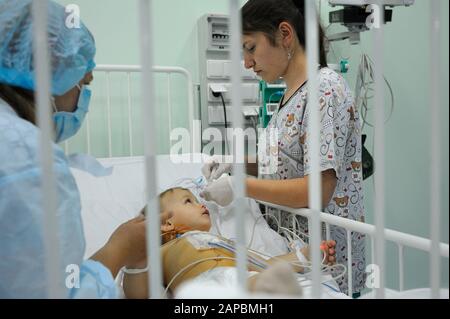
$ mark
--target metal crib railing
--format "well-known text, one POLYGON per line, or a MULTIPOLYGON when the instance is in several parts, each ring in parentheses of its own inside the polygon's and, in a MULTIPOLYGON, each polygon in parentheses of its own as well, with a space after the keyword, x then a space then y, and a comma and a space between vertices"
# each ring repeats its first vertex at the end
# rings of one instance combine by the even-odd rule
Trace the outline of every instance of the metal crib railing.
MULTIPOLYGON (((131 78, 132 74, 137 74, 143 71, 139 65, 114 65, 98 64, 94 70, 95 73, 101 73, 105 74, 106 80, 106 108, 108 147, 108 157, 112 157, 112 122, 111 118, 112 114, 111 105, 111 73, 122 74, 126 76, 127 94, 127 112, 128 130, 129 156, 134 156, 134 145, 132 127, 132 114, 133 110, 131 84, 131 78)), ((152 69, 154 73, 167 74, 167 96, 168 118, 168 129, 170 133, 173 128, 172 120, 174 108, 172 101, 173 95, 171 80, 171 74, 177 74, 182 75, 186 81, 186 89, 188 109, 188 119, 190 136, 193 136, 193 125, 195 117, 194 100, 193 92, 194 86, 192 76, 188 70, 182 67, 168 66, 154 66, 152 69)), ((87 154, 92 154, 91 131, 91 122, 89 112, 86 116, 86 140, 87 154)), ((66 154, 69 154, 71 140, 64 141, 64 149, 66 154)), ((199 149, 200 142, 193 139, 191 144, 192 150, 199 149)))
MULTIPOLYGON (((368 235, 372 249, 371 264, 375 264, 375 259, 373 247, 377 233, 376 226, 367 223, 356 221, 322 212, 319 215, 320 222, 325 223, 326 231, 326 240, 330 239, 330 225, 341 227, 346 230, 347 240, 346 239, 347 249, 347 254, 349 257, 347 261, 348 283, 348 295, 353 296, 352 286, 353 280, 351 271, 352 267, 351 233, 355 232, 368 235)), ((432 254, 433 252, 432 247, 433 243, 431 239, 421 237, 385 228, 384 233, 385 241, 393 242, 397 245, 399 261, 398 265, 399 269, 399 283, 400 291, 404 291, 404 247, 420 250, 432 254)), ((277 212, 282 211, 288 212, 295 216, 303 216, 309 220, 315 212, 309 209, 295 209, 264 202, 259 203, 275 208, 277 212)), ((439 243, 437 252, 439 257, 449 258, 449 244, 443 243, 439 243)), ((292 224, 293 230, 298 228, 294 218, 292 224)))

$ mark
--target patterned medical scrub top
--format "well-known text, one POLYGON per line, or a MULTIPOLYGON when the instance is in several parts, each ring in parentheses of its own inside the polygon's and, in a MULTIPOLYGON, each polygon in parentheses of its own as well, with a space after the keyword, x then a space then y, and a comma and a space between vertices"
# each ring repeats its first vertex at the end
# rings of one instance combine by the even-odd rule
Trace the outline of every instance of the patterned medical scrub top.
MULTIPOLYGON (((355 108, 350 88, 342 76, 328 68, 322 68, 319 73, 320 140, 320 167, 321 171, 333 169, 337 177, 337 185, 331 200, 323 212, 359 221, 364 222, 364 215, 361 155, 362 147, 359 114, 355 108)), ((289 100, 284 102, 274 114, 265 131, 268 137, 271 130, 277 138, 271 140, 267 137, 259 140, 259 147, 264 147, 266 157, 260 157, 260 178, 278 180, 300 178, 310 174, 310 140, 308 131, 310 115, 310 110, 307 104, 307 85, 303 84, 289 100)), ((363 234, 352 232, 352 271, 353 292, 359 292, 364 288, 365 278, 365 239, 363 234)), ((295 217, 288 213, 267 207, 265 212, 279 219, 282 226, 291 228, 295 224, 302 234, 308 235, 308 222, 306 218, 299 216, 295 217)), ((337 242, 336 251, 337 263, 344 264, 347 268, 347 258, 348 252, 346 230, 340 227, 330 226, 330 237, 337 242)), ((348 293, 348 278, 347 273, 337 281, 342 292, 348 293)), ((277 229, 271 217, 268 222, 277 229)), ((336 269, 336 274, 343 272, 336 269)))

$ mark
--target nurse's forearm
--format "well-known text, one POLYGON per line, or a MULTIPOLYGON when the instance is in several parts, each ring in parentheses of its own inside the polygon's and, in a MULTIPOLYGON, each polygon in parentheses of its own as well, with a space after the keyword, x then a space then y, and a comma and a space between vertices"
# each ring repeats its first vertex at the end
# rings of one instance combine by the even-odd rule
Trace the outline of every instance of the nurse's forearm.
POLYGON ((307 184, 305 185, 304 179, 276 180, 266 180, 249 178, 246 180, 247 192, 247 196, 255 199, 289 207, 296 208, 307 207, 308 201, 307 184))
MULTIPOLYGON (((284 180, 269 180, 253 179, 249 178, 246 180, 247 196, 255 199, 293 208, 301 208, 308 207, 308 176, 307 177, 284 180)), ((328 170, 321 173, 322 181, 322 206, 326 207, 331 199, 335 189, 337 181, 336 176, 333 170, 328 170)))
POLYGON ((102 263, 105 267, 109 269, 113 277, 115 278, 120 269, 125 265, 125 260, 123 255, 121 254, 119 249, 115 249, 112 245, 107 243, 107 244, 94 254, 90 259, 102 263))

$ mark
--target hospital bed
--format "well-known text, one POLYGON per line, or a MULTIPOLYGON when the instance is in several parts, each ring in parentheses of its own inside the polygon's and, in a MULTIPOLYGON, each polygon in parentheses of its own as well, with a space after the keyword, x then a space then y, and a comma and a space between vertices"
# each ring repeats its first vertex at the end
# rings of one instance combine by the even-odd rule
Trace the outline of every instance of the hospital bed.
MULTIPOLYGON (((110 106, 111 102, 110 93, 107 89, 107 107, 108 128, 107 137, 108 150, 107 155, 97 159, 102 166, 89 165, 85 166, 78 164, 75 156, 72 171, 80 190, 82 205, 82 215, 86 241, 86 250, 85 257, 87 258, 103 245, 117 226, 136 215, 146 203, 145 188, 144 157, 133 152, 132 130, 130 124, 128 143, 129 154, 125 156, 113 156, 112 148, 113 144, 111 133, 114 129, 111 119, 113 112, 110 106)), ((397 245, 398 255, 399 290, 386 290, 386 298, 412 298, 429 297, 429 289, 403 292, 405 286, 404 273, 404 252, 405 248, 431 252, 431 240, 393 230, 385 229, 385 239, 397 245)), ((186 164, 174 164, 170 155, 157 155, 156 162, 158 177, 157 186, 159 192, 173 186, 183 178, 197 179, 201 174, 202 161, 186 164)), ((248 201, 252 213, 246 216, 246 224, 255 225, 252 234, 247 234, 247 238, 254 236, 253 248, 264 249, 268 253, 276 254, 280 246, 273 245, 273 239, 278 237, 270 232, 277 231, 285 235, 281 227, 271 230, 260 216, 259 205, 254 201, 248 201)), ((372 246, 373 251, 375 227, 372 225, 322 213, 319 220, 326 225, 326 233, 329 238, 330 224, 345 228, 347 232, 348 257, 351 255, 351 232, 359 232, 367 235, 367 244, 372 246)), ((229 237, 233 237, 234 222, 232 214, 223 208, 208 206, 213 216, 213 226, 217 232, 225 232, 229 237)), ((194 87, 189 72, 181 68, 157 67, 158 72, 169 74, 176 72, 183 75, 187 82, 189 113, 190 124, 196 118, 193 95, 194 87)), ((106 73, 107 88, 109 80, 108 76, 111 72, 122 73, 130 84, 130 74, 140 72, 135 66, 100 66, 94 71, 106 73)), ((306 209, 295 209, 264 203, 277 209, 290 212, 294 216, 298 215, 310 218, 312 213, 306 209)), ((86 120, 85 135, 87 148, 86 153, 92 153, 91 144, 92 136, 90 120, 86 120)), ((439 243, 439 255, 445 258, 449 256, 449 244, 439 243)), ((129 116, 132 111, 131 100, 132 102, 131 90, 128 90, 126 107, 129 116)), ((191 289, 192 297, 208 297, 207 289, 201 293, 191 289)), ((169 77, 167 93, 168 109, 171 107, 170 75, 169 77)), ((299 230, 295 217, 289 229, 296 234, 299 230)), ((70 139, 64 146, 68 153, 72 149, 70 139)), ((441 297, 448 298, 448 288, 441 291, 441 297)), ((350 269, 353 261, 350 257, 345 267, 350 269)), ((349 271, 348 286, 352 287, 352 277, 349 271)), ((342 293, 332 296, 338 298, 344 298, 342 293)), ((216 296, 231 296, 222 290, 223 295, 216 296)), ((367 263, 374 259, 373 252, 367 263)), ((370 293, 363 296, 367 298, 373 297, 370 293)), ((198 158, 207 159, 206 154, 198 158)), ((169 128, 172 125, 169 114, 169 128)), ((122 120, 130 122, 130 117, 122 120)), ((352 296, 351 288, 347 295, 352 296)))

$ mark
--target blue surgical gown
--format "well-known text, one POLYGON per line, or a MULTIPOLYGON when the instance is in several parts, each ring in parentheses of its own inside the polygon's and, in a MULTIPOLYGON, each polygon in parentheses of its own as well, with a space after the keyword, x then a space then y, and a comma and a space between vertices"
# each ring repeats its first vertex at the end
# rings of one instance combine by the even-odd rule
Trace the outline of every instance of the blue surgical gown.
MULTIPOLYGON (((0 99, 0 298, 47 298, 46 255, 44 249, 44 212, 42 206, 41 168, 39 163, 39 129, 31 123, 20 118, 10 106, 0 99)), ((79 192, 62 149, 53 144, 54 163, 58 198, 57 205, 57 218, 60 262, 61 268, 58 274, 65 297, 72 298, 116 298, 118 294, 114 279, 108 269, 100 263, 92 260, 83 261, 85 245, 81 214, 81 208, 79 192), (79 282, 79 287, 71 288, 66 286, 67 278, 74 275, 77 267, 80 271, 79 280, 71 282, 79 282)))

